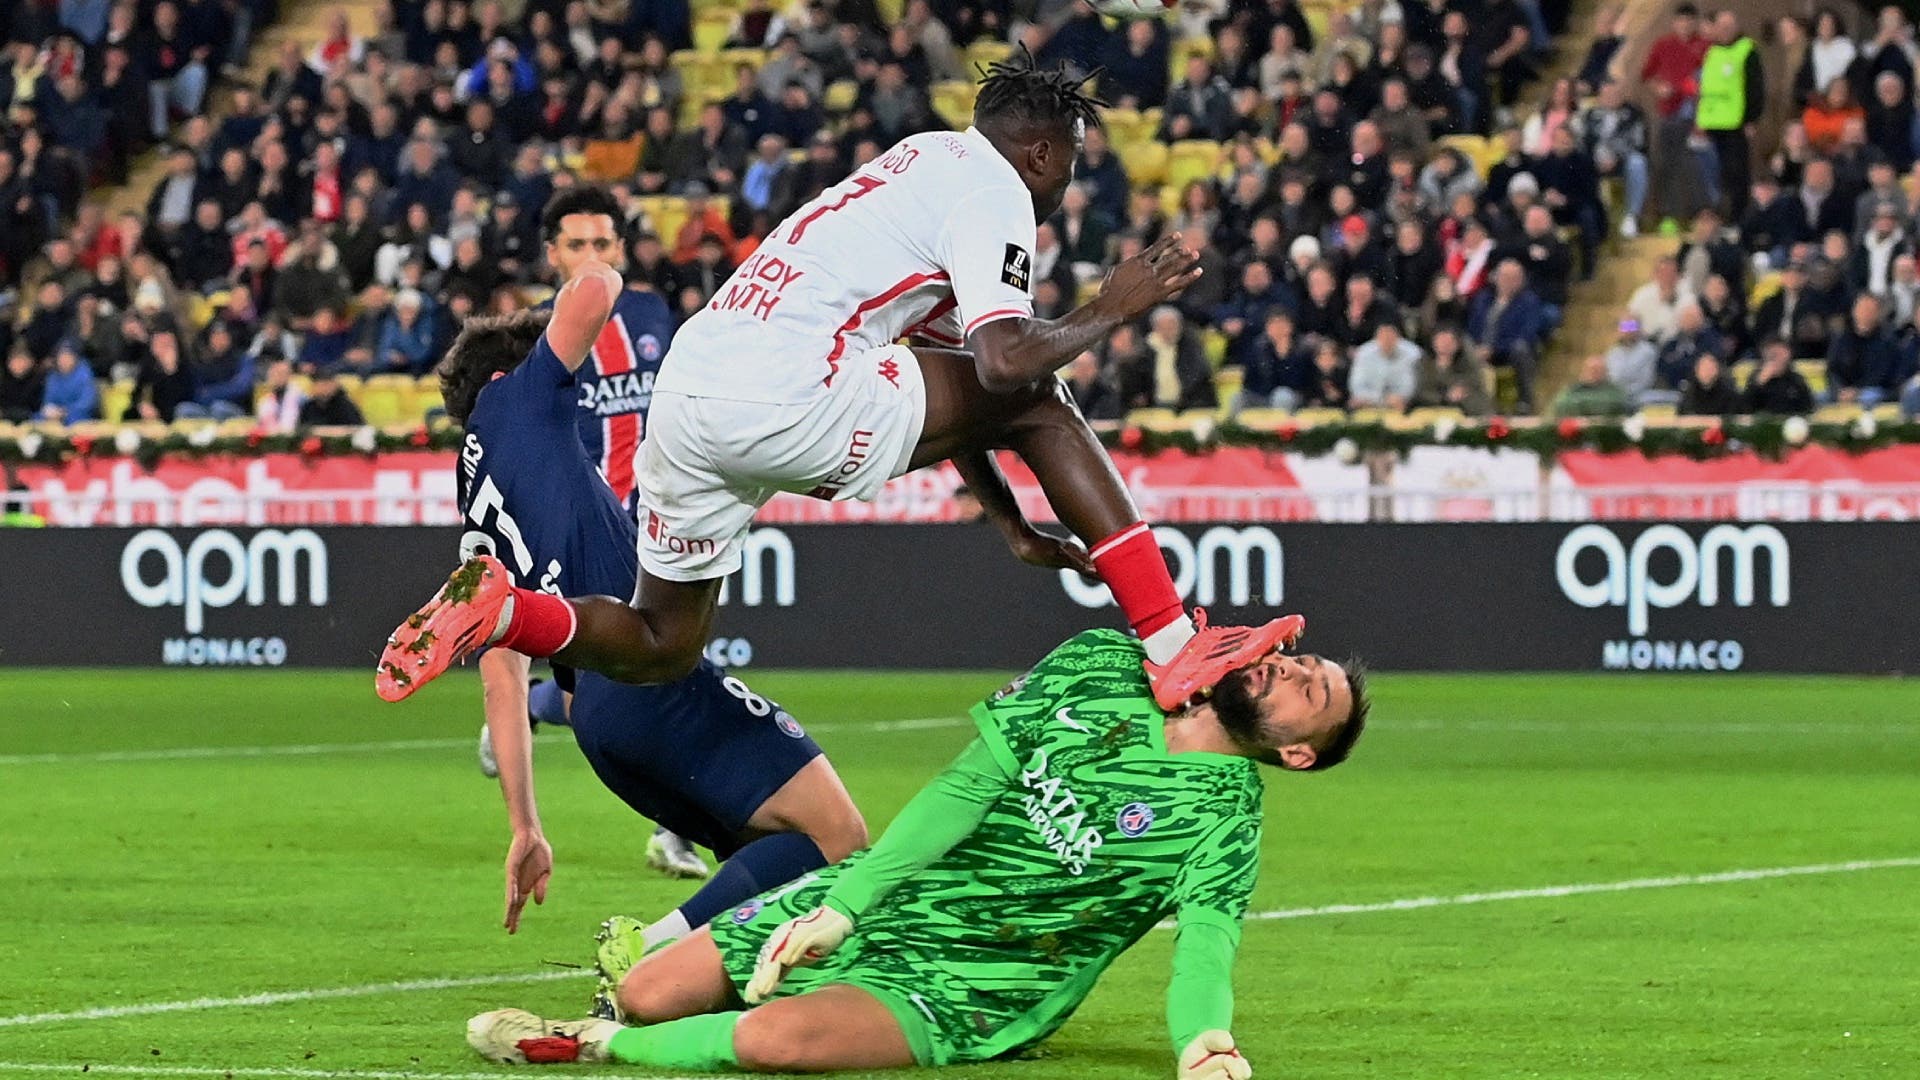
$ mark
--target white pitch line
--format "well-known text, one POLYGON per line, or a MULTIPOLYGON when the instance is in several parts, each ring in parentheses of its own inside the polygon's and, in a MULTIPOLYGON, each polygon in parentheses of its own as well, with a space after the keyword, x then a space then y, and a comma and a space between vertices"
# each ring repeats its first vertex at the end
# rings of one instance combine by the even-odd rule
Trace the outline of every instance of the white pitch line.
MULTIPOLYGON (((48 764, 152 762, 160 761, 288 757, 461 749, 472 749, 476 737, 447 738, 337 743, 158 748, 154 749, 0 755, 0 767, 48 764)), ((953 717, 926 717, 894 720, 830 722, 806 726, 809 731, 891 733, 964 726, 970 721, 953 717)))
MULTIPOLYGON (((499 1072, 431 1072, 376 1070, 336 1070, 281 1067, 242 1067, 39 1063, 0 1061, 0 1072, 37 1073, 58 1073, 123 1076, 294 1078, 301 1080, 500 1080, 506 1074, 499 1072)), ((691 1080, 683 1077, 662 1077, 655 1080, 691 1080)), ((701 1080, 725 1080, 725 1078, 708 1076, 701 1080)))
POLYGON ((0 1017, 0 1027, 22 1026, 67 1021, 86 1021, 222 1008, 261 1006, 308 1001, 482 986, 544 982, 585 977, 589 972, 577 970, 550 970, 468 977, 409 980, 344 987, 270 992, 223 998, 206 997, 188 1000, 99 1007, 70 1011, 0 1017))
MULTIPOLYGON (((1520 900, 1540 899, 1862 872, 1875 870, 1920 867, 1920 856, 1725 871, 1709 873, 1547 886, 1447 896, 1414 897, 1376 903, 1342 904, 1248 913, 1248 921, 1286 920, 1328 916, 1395 912, 1520 900)), ((567 970, 449 979, 428 979, 311 990, 273 992, 229 998, 207 998, 0 1017, 0 1027, 119 1018, 173 1012, 269 1005, 304 1001, 490 985, 552 981, 584 977, 588 972, 567 970)), ((1157 929, 1172 929, 1175 923, 1164 922, 1157 929)))

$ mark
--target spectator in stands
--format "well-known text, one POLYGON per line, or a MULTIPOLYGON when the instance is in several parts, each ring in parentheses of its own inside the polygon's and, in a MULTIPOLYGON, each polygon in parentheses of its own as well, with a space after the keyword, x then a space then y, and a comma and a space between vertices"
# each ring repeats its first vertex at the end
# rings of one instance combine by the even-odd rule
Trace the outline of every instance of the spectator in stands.
POLYGON ((179 9, 171 0, 161 0, 150 10, 151 25, 138 51, 147 66, 149 93, 149 127, 152 138, 157 141, 167 137, 171 119, 170 110, 187 117, 199 113, 206 93, 208 78, 206 63, 211 51, 208 44, 195 40, 181 24, 179 9))
POLYGON ((1221 140, 1226 138, 1233 116, 1230 98, 1231 89, 1225 79, 1215 73, 1211 62, 1204 55, 1195 54, 1188 57, 1183 80, 1168 92, 1159 138, 1169 142, 1190 139, 1221 140))
POLYGON ((1300 403, 1301 408, 1328 408, 1345 409, 1349 403, 1348 386, 1349 370, 1346 351, 1335 341, 1320 339, 1314 347, 1312 382, 1300 403))
POLYGON ((1867 112, 1854 100, 1851 83, 1844 79, 1836 79, 1814 100, 1808 103, 1801 116, 1801 123, 1809 143, 1816 154, 1829 154, 1841 144, 1848 123, 1865 123, 1867 112))
POLYGON ((393 310, 383 325, 376 355, 376 365, 379 370, 424 374, 432 364, 431 348, 434 329, 434 313, 427 309, 427 299, 415 290, 403 288, 395 298, 393 310))
POLYGON ((1644 209, 1649 184, 1648 133, 1646 118, 1637 105, 1627 100, 1624 86, 1617 80, 1609 80, 1599 85, 1596 102, 1578 115, 1575 123, 1580 151, 1590 159, 1599 178, 1619 178, 1624 184, 1625 209, 1620 225, 1621 236, 1631 238, 1638 235, 1640 217, 1644 209))
POLYGON ((1523 234, 1515 246, 1496 253, 1495 259, 1511 258, 1519 261, 1526 271, 1527 280, 1544 301, 1558 310, 1567 304, 1573 272, 1572 258, 1565 245, 1557 236, 1552 213, 1543 205, 1534 205, 1525 212, 1523 234))
POLYGON ((1803 73, 1809 81, 1808 88, 1815 94, 1823 94, 1836 82, 1845 82, 1849 69, 1858 53, 1855 43, 1845 32, 1838 13, 1831 9, 1823 9, 1815 16, 1809 66, 1803 73))
POLYGON ((40 413, 45 402, 44 390, 45 372, 23 342, 15 341, 8 353, 5 370, 0 373, 0 421, 19 424, 28 422, 40 413))
POLYGON ((1730 285, 1724 276, 1716 273, 1709 277, 1704 288, 1697 299, 1705 323, 1719 335, 1724 345, 1724 356, 1730 360, 1736 360, 1750 355, 1750 335, 1744 301, 1730 285))
POLYGON ((171 422, 181 404, 191 404, 194 392, 193 379, 182 356, 179 339, 172 330, 163 328, 153 332, 145 346, 145 353, 131 399, 122 416, 113 419, 171 422))
POLYGON ((1247 263, 1242 270, 1240 284, 1228 300, 1215 313, 1212 322, 1228 338, 1227 363, 1244 364, 1264 328, 1268 311, 1276 309, 1291 309, 1297 302, 1290 289, 1277 282, 1266 263, 1255 260, 1247 263))
POLYGON ((1144 341, 1149 367, 1145 388, 1148 405, 1177 410, 1213 407, 1217 402, 1210 364, 1207 359, 1198 333, 1189 327, 1179 308, 1163 304, 1152 312, 1144 341))
POLYGON ((1456 408, 1469 417, 1483 417, 1492 414, 1493 404, 1489 386, 1491 374, 1488 368, 1465 347, 1459 330, 1451 325, 1443 325, 1433 331, 1430 340, 1430 354, 1422 359, 1414 404, 1421 407, 1456 408))
POLYGON ((1753 414, 1803 415, 1814 410, 1814 398, 1808 383, 1793 367, 1791 345, 1781 338, 1770 338, 1762 347, 1759 368, 1750 378, 1744 393, 1741 411, 1753 414))
POLYGON ((91 368, 84 360, 75 341, 63 341, 55 348, 52 370, 45 375, 40 416, 44 420, 69 424, 99 419, 99 393, 91 368))
POLYGON ((1697 8, 1685 1, 1674 8, 1668 33, 1654 42, 1640 70, 1640 81, 1653 89, 1658 117, 1657 151, 1653 163, 1659 204, 1664 217, 1673 221, 1691 214, 1699 204, 1700 166, 1691 146, 1702 65, 1710 43, 1700 33, 1697 8))
POLYGON ((1827 399, 1834 401, 1873 406, 1895 394, 1902 380, 1901 358, 1892 338, 1882 325, 1880 304, 1877 298, 1864 293, 1854 300, 1845 330, 1833 336, 1827 356, 1827 399))
POLYGON ((1418 346, 1403 337, 1396 321, 1388 320, 1378 324, 1371 339, 1354 350, 1348 385, 1350 397, 1349 404, 1354 408, 1379 408, 1397 412, 1404 411, 1413 399, 1418 386, 1422 353, 1418 346))
POLYGON ((1401 314, 1391 299, 1380 295, 1372 278, 1363 273, 1355 273, 1346 280, 1345 303, 1340 322, 1345 334, 1340 340, 1343 345, 1353 348, 1373 340, 1378 327, 1384 323, 1399 323, 1401 314))
POLYGON ((1675 333, 1661 345, 1656 365, 1656 382, 1661 388, 1680 389, 1693 369, 1695 360, 1701 355, 1709 353, 1718 356, 1728 356, 1725 342, 1712 325, 1708 324, 1698 301, 1694 300, 1682 305, 1677 314, 1675 333))
POLYGON ((336 375, 330 372, 315 373, 310 397, 301 405, 298 415, 298 426, 357 426, 365 423, 363 414, 341 386, 336 375))
POLYGON ((1807 265, 1801 261, 1789 262, 1782 272, 1780 289, 1763 300, 1754 314, 1752 332, 1755 336, 1784 338, 1796 358, 1822 355, 1828 338, 1828 319, 1834 316, 1807 291, 1807 265))
POLYGON ((1750 187, 1748 127, 1758 121, 1764 111, 1765 80, 1759 47, 1741 32, 1738 13, 1724 8, 1713 18, 1713 41, 1702 62, 1696 125, 1712 146, 1716 159, 1719 193, 1726 198, 1736 219, 1744 215, 1750 187))
POLYGON ((1615 344, 1605 354, 1608 376, 1634 403, 1645 403, 1650 393, 1656 391, 1658 350, 1645 336, 1638 321, 1629 317, 1619 322, 1615 344))
POLYGON ((1276 307, 1267 312, 1261 334, 1250 349, 1244 366, 1242 386, 1231 406, 1236 413, 1244 409, 1272 407, 1291 410, 1299 407, 1310 394, 1317 380, 1313 360, 1313 349, 1296 338, 1292 315, 1284 308, 1276 307))
POLYGON ((1441 277, 1442 259, 1438 244, 1432 241, 1425 225, 1419 219, 1399 222, 1394 228, 1394 247, 1387 260, 1388 295, 1403 309, 1418 309, 1429 296, 1433 283, 1441 277))
POLYGON ((292 380, 294 368, 291 360, 275 355, 267 358, 265 369, 266 374, 255 403, 255 415, 263 432, 273 434, 291 431, 300 424, 300 417, 307 395, 292 380))
POLYGON ((1524 271, 1516 260, 1508 259, 1498 264, 1493 277, 1493 286, 1476 297, 1467 325, 1467 336, 1478 358, 1494 368, 1509 368, 1515 373, 1519 407, 1524 411, 1532 411, 1534 376, 1539 346, 1551 327, 1538 295, 1528 288, 1524 271))
POLYGON ((1110 421, 1120 419, 1124 413, 1118 388, 1109 373, 1103 370, 1098 354, 1090 350, 1081 353, 1070 363, 1066 383, 1075 403, 1089 421, 1110 421))
POLYGON ((1595 12, 1588 51, 1575 77, 1581 95, 1590 95, 1599 92, 1606 84, 1619 82, 1614 72, 1614 63, 1625 40, 1624 34, 1629 25, 1624 3, 1609 3, 1603 5, 1595 12))
POLYGON ((772 10, 767 0, 746 0, 734 20, 725 47, 761 49, 770 47, 786 33, 786 24, 783 18, 772 10))
POLYGON ((1688 238, 1675 254, 1685 289, 1697 296, 1703 292, 1708 279, 1715 274, 1725 277, 1729 283, 1737 288, 1743 287, 1747 262, 1740 249, 1726 239, 1721 229, 1721 218, 1715 209, 1705 208, 1695 215, 1688 238))
POLYGON ((1871 222, 1861 237, 1849 260, 1847 278, 1849 287, 1856 291, 1863 291, 1885 298, 1894 286, 1893 266, 1898 257, 1914 255, 1914 246, 1901 221, 1903 210, 1900 204, 1889 200, 1878 204, 1872 213, 1871 222))
POLYGON ((1677 410, 1681 415, 1729 416, 1742 412, 1743 400, 1740 390, 1718 356, 1710 352, 1700 354, 1695 360, 1692 370, 1682 385, 1677 410))
POLYGON ((1123 33, 1112 37, 1102 55, 1101 64, 1104 70, 1101 80, 1101 94, 1115 106, 1143 110, 1166 105, 1170 74, 1169 47, 1165 25, 1157 19, 1140 19, 1127 22, 1123 33))
POLYGON ((250 415, 253 407, 255 368, 252 357, 243 351, 229 324, 217 319, 210 323, 193 349, 188 368, 193 388, 193 399, 177 405, 176 416, 183 417, 204 415, 219 420, 239 418, 250 415))
POLYGON ((1679 309, 1695 300, 1692 291, 1683 281, 1677 258, 1664 255, 1654 266, 1652 279, 1635 290, 1627 305, 1628 314, 1640 327, 1643 334, 1657 345, 1664 344, 1677 331, 1679 309))
POLYGON ((1866 108, 1867 141, 1886 155, 1892 167, 1903 174, 1916 160, 1915 134, 1916 113, 1913 93, 1908 81, 1898 74, 1888 71, 1879 73, 1874 82, 1874 96, 1866 108))
POLYGON ((1624 389, 1612 381, 1607 357, 1592 354, 1583 360, 1578 379, 1563 390, 1553 403, 1550 413, 1553 417, 1580 417, 1601 418, 1624 417, 1635 411, 1632 402, 1624 389))

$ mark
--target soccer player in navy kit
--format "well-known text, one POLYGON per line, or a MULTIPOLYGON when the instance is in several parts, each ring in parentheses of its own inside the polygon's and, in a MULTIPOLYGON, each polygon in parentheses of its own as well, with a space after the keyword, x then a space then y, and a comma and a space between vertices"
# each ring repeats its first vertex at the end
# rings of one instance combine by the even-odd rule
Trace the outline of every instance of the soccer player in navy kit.
MULTIPOLYGON (((650 686, 625 685, 588 672, 560 674, 574 683, 573 726, 577 741, 601 781, 637 811, 727 859, 712 880, 675 912, 644 930, 644 947, 670 941, 771 884, 784 882, 866 845, 866 826, 829 762, 788 713, 705 661, 682 681, 650 686)), ((459 465, 465 551, 493 553, 516 580, 556 595, 582 590, 619 593, 637 578, 636 527, 597 472, 576 434, 580 370, 623 290, 619 274, 595 258, 581 259, 551 311, 470 320, 439 367, 448 413, 467 429, 459 465)), ((496 748, 513 834, 506 864, 506 927, 514 931, 527 898, 543 901, 553 862, 535 804, 524 696, 527 658, 495 648, 481 659, 506 677, 486 678, 488 723, 496 748)))
MULTIPOLYGON (((656 293, 628 288, 617 297, 612 316, 595 339, 588 362, 577 372, 579 437, 597 471, 631 516, 637 509, 632 458, 645 429, 646 413, 660 364, 672 336, 673 316, 665 301, 656 293)), ((596 259, 619 269, 623 246, 619 235, 620 205, 602 188, 578 184, 550 198, 541 215, 547 262, 563 286, 582 262, 596 259)), ((646 851, 647 864, 672 876, 699 879, 711 872, 689 842, 662 827, 650 838, 646 851)), ((525 710, 531 722, 567 725, 567 694, 559 682, 536 681, 527 688, 525 710)), ((512 710, 514 693, 507 683, 512 671, 498 662, 480 665, 489 692, 499 694, 501 710, 512 710)), ((487 777, 499 775, 489 728, 483 725, 479 747, 480 768, 487 777)))

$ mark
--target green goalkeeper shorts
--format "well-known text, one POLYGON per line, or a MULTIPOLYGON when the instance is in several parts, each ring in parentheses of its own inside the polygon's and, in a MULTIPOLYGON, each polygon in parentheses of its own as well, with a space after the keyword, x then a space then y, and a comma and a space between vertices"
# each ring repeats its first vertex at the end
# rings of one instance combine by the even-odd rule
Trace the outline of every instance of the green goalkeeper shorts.
MULTIPOLYGON (((857 931, 823 962, 791 971, 774 996, 791 997, 832 985, 848 985, 867 992, 885 1005, 897 1020, 919 1065, 928 1066, 968 1063, 1008 1056, 1039 1039, 1010 1048, 994 1035, 1026 1019, 1029 1010, 979 992, 932 957, 894 942, 874 948, 857 931)), ((753 974, 761 947, 778 926, 819 906, 830 884, 809 874, 795 883, 716 917, 709 926, 736 992, 743 993, 753 974)))

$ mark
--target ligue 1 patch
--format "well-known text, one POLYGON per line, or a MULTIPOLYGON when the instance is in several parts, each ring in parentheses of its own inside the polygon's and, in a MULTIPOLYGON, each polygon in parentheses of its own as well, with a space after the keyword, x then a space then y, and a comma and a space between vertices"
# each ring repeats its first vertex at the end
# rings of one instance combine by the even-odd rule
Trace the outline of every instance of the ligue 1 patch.
POLYGON ((656 336, 649 334, 644 334, 638 340, 638 349, 643 360, 650 362, 658 360, 662 354, 661 344, 656 336))
POLYGON ((731 917, 732 921, 737 924, 745 924, 755 918, 764 907, 763 902, 757 898, 749 901, 744 905, 734 911, 731 917))
POLYGON ((781 731, 789 737, 797 739, 805 737, 805 732, 801 725, 783 708, 775 712, 774 721, 781 731))
POLYGON ((1005 256, 1002 272, 1003 283, 1025 292, 1029 290, 1031 265, 1031 256, 1025 249, 1017 245, 1009 243, 1005 247, 1005 256))
POLYGON ((1149 830, 1155 819, 1155 812, 1150 806, 1142 802, 1133 802, 1122 808, 1116 817, 1116 826, 1126 838, 1136 838, 1144 834, 1149 830))

